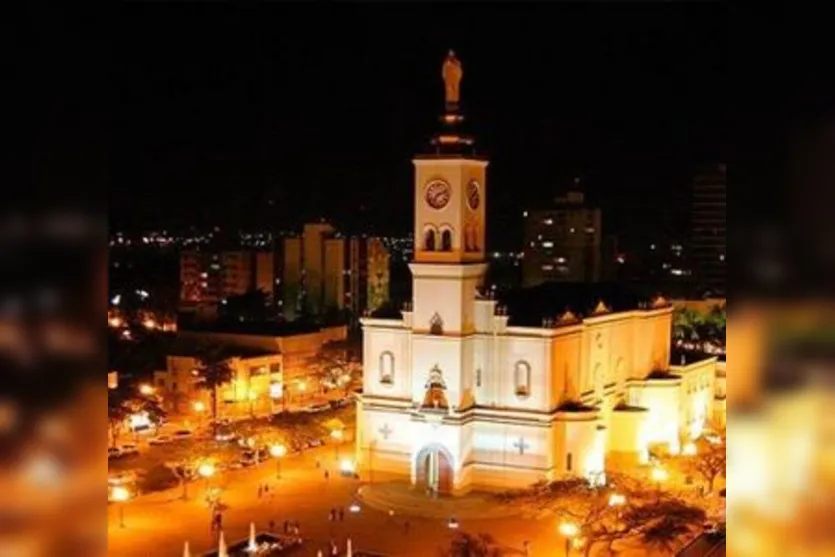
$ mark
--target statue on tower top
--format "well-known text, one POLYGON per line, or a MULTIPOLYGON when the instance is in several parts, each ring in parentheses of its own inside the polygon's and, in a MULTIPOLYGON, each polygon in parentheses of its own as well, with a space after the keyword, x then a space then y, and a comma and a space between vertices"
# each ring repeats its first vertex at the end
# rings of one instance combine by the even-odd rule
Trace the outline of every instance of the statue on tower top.
POLYGON ((453 50, 449 50, 448 54, 444 62, 442 69, 442 75, 445 85, 445 101, 448 108, 452 108, 457 107, 460 97, 460 83, 463 76, 463 71, 461 63, 457 58, 453 50))

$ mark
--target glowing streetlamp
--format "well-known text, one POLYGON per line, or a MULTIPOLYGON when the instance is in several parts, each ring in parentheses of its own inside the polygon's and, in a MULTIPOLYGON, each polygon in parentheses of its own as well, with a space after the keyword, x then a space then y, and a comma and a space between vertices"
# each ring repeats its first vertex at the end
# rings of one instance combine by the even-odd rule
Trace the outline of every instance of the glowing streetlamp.
POLYGON ((688 442, 682 449, 682 455, 687 456, 695 456, 697 453, 697 448, 694 442, 688 442))
POLYGON ((125 528, 124 515, 124 507, 126 502, 130 500, 130 493, 127 488, 120 486, 115 486, 112 490, 111 498, 119 505, 119 525, 121 528, 125 528))
POLYGON ((207 461, 200 464, 197 470, 198 474, 206 480, 206 490, 209 491, 209 483, 210 479, 216 472, 216 468, 213 463, 207 461))
POLYGON ((573 523, 569 522, 561 522, 558 528, 559 532, 565 539, 565 556, 568 557, 570 553, 571 544, 573 539, 578 535, 579 529, 577 525, 573 523))
POLYGON ((657 466, 652 469, 651 474, 651 478, 656 484, 659 492, 661 488, 661 483, 667 480, 669 476, 668 472, 664 468, 657 466))
POLYGON ((195 401, 192 405, 193 410, 198 416, 198 427, 202 427, 203 422, 203 418, 206 411, 206 405, 201 401, 195 401))
POLYGON ((286 455, 287 450, 285 446, 281 444, 275 444, 270 447, 270 454, 276 459, 277 467, 277 479, 280 480, 281 478, 281 462, 282 458, 286 455))
POLYGON ((144 396, 150 396, 154 394, 155 390, 153 386, 149 384, 145 383, 144 383, 139 386, 139 392, 144 396))

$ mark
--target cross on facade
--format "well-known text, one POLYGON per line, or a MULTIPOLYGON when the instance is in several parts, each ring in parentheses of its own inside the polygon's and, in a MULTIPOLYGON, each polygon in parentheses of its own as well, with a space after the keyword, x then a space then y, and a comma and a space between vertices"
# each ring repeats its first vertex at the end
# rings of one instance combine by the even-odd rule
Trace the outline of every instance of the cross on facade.
POLYGON ((519 455, 523 455, 526 449, 531 447, 530 446, 530 445, 526 443, 523 437, 521 437, 512 445, 515 447, 519 450, 519 455))
POLYGON ((379 433, 387 440, 389 435, 393 432, 390 428, 388 424, 386 422, 383 427, 379 429, 379 433))

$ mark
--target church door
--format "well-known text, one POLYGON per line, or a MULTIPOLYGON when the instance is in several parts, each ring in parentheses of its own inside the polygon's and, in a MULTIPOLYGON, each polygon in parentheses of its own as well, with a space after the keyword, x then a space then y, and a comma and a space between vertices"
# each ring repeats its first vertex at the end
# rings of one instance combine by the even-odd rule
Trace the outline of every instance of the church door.
POLYGON ((436 447, 423 449, 417 458, 416 485, 420 488, 443 494, 451 493, 453 484, 453 474, 452 465, 449 458, 444 451, 436 447))

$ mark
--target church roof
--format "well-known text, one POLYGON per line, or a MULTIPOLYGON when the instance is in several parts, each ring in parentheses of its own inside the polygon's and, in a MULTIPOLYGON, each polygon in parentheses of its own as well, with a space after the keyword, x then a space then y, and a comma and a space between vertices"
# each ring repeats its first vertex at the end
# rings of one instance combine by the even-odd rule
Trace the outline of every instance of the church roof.
POLYGON ((541 326, 543 319, 555 319, 568 310, 581 317, 585 317, 602 313, 604 309, 613 312, 618 312, 636 309, 643 303, 649 303, 655 296, 655 292, 648 288, 638 285, 619 283, 560 283, 552 282, 528 288, 513 290, 501 295, 501 302, 507 307, 510 326, 541 326))

